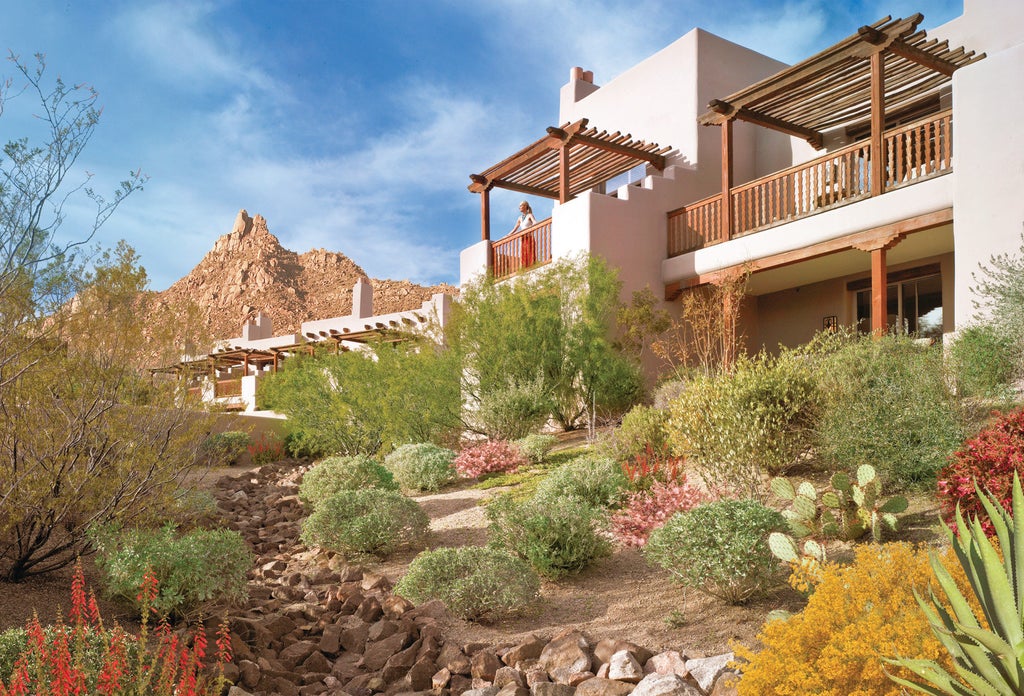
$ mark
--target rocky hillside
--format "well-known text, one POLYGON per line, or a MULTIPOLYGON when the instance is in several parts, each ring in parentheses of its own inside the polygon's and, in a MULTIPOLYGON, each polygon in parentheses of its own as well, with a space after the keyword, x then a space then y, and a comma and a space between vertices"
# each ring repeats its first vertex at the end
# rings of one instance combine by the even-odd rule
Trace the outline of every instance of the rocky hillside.
MULTIPOLYGON (((260 214, 251 218, 244 209, 239 212, 231 232, 218 238, 213 248, 191 272, 157 295, 157 305, 178 306, 192 301, 197 306, 212 337, 226 338, 240 335, 242 324, 260 311, 272 317, 275 334, 298 332, 301 322, 350 314, 352 307, 352 288, 357 279, 366 275, 362 268, 342 253, 318 249, 299 254, 284 248, 269 230, 265 219, 260 214)), ((406 281, 370 279, 374 292, 374 313, 379 314, 415 309, 434 294, 440 292, 455 294, 457 289, 447 284, 425 287, 406 281)))

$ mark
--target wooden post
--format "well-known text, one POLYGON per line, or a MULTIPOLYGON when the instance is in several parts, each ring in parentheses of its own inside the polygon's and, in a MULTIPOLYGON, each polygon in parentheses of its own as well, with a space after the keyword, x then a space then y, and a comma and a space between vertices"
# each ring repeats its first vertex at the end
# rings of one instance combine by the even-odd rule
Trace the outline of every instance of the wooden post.
POLYGON ((481 200, 481 223, 482 241, 490 241, 490 216, 489 193, 489 186, 480 192, 481 200))
POLYGON ((243 371, 242 376, 248 376, 249 372, 249 355, 247 352, 243 357, 243 371))
POLYGON ((876 338, 885 334, 887 330, 887 284, 886 247, 880 247, 871 251, 871 301, 871 324, 872 332, 876 338))
POLYGON ((273 354, 273 363, 272 372, 276 374, 278 370, 279 354, 276 350, 273 354))
POLYGON ((570 167, 569 144, 563 143, 559 151, 559 202, 563 204, 570 200, 570 186, 569 175, 570 167))
POLYGON ((722 198, 721 203, 721 240, 725 241, 731 238, 732 223, 731 188, 733 184, 733 119, 728 119, 721 124, 721 148, 722 152, 721 175, 722 198))
POLYGON ((880 51, 871 55, 870 62, 871 129, 871 196, 881 195, 884 191, 885 163, 885 152, 883 135, 884 127, 884 53, 880 51))

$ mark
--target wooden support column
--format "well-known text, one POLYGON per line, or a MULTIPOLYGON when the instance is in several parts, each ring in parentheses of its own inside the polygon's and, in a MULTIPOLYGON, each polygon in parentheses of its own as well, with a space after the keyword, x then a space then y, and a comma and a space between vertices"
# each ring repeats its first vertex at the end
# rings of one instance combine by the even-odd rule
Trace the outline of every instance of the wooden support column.
POLYGON ((885 246, 871 250, 871 326, 873 335, 877 338, 887 333, 887 283, 886 248, 885 246))
POLYGON ((278 370, 279 358, 279 353, 275 351, 273 354, 273 361, 272 372, 276 374, 278 370))
POLYGON ((242 376, 248 376, 249 372, 249 355, 247 354, 243 356, 243 371, 242 376))
POLYGON ((884 126, 884 53, 880 51, 871 55, 870 62, 871 131, 870 139, 871 153, 871 196, 881 195, 884 191, 885 165, 886 156, 883 136, 884 126))
POLYGON ((721 124, 721 186, 722 190, 721 211, 721 241, 730 240, 732 228, 732 218, 731 189, 733 185, 733 119, 728 119, 721 124))
POLYGON ((481 202, 481 239, 484 241, 490 241, 490 209, 489 196, 490 186, 480 192, 481 202))
POLYGON ((564 142, 559 151, 559 201, 562 205, 571 199, 569 178, 570 166, 570 160, 569 145, 564 142))

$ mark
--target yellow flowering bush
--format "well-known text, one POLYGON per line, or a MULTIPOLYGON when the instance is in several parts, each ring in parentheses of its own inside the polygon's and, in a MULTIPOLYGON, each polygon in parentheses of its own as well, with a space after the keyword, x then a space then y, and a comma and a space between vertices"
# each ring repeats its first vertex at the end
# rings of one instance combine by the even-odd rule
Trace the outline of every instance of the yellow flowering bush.
MULTIPOLYGON (((829 564, 819 567, 814 590, 804 610, 784 620, 768 621, 758 638, 764 647, 759 653, 741 645, 733 646, 739 658, 747 660, 738 689, 739 696, 800 696, 812 693, 821 696, 898 696, 902 689, 885 675, 885 669, 910 680, 913 676, 908 670, 883 664, 882 658, 901 657, 933 659, 951 671, 950 657, 935 638, 912 592, 915 587, 926 595, 928 585, 939 591, 928 561, 928 549, 901 543, 859 546, 853 565, 843 566, 829 564)), ((965 575, 949 550, 940 557, 961 588, 967 588, 965 575)))

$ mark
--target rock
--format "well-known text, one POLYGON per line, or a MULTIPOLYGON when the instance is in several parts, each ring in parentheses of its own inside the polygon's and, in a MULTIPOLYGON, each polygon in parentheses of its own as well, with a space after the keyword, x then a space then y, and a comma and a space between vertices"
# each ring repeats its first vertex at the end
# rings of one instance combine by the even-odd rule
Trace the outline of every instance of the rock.
POLYGON ((420 645, 418 640, 409 647, 391 656, 384 665, 381 676, 386 682, 390 683, 397 680, 406 674, 415 662, 420 645))
POLYGON ((660 674, 676 674, 681 677, 685 677, 689 674, 686 668, 686 658, 677 651, 665 651, 650 658, 644 665, 644 673, 647 674, 655 673, 660 674))
POLYGON ((364 599, 355 611, 355 615, 359 618, 368 623, 376 622, 384 613, 379 602, 376 598, 371 596, 364 599))
POLYGON ((278 658, 284 666, 286 670, 290 671, 305 660, 316 650, 317 646, 312 641, 304 640, 295 643, 283 649, 279 654, 278 658))
POLYGON ((653 656, 653 652, 634 643, 627 641, 612 639, 603 639, 597 643, 594 649, 594 655, 597 660, 602 663, 608 663, 613 654, 625 650, 632 654, 632 655, 640 665, 644 664, 653 656))
POLYGON ((339 637, 340 645, 347 651, 357 653, 363 653, 368 637, 368 626, 361 621, 357 620, 354 624, 350 625, 342 631, 339 637))
POLYGON ((596 677, 578 684, 575 692, 576 696, 624 696, 632 692, 636 688, 634 684, 602 678, 596 677))
POLYGON ((456 646, 452 644, 445 644, 442 648, 441 652, 437 660, 438 667, 448 669, 452 674, 469 675, 471 671, 471 666, 470 659, 456 646))
POLYGON ((530 696, 531 694, 530 690, 522 686, 513 683, 509 683, 503 687, 498 691, 498 696, 530 696))
POLYGON ((724 670, 718 677, 715 682, 714 687, 711 691, 710 696, 737 696, 738 692, 738 686, 740 675, 732 670, 724 670))
POLYGON ((525 674, 511 667, 505 666, 499 668, 495 673, 493 679, 493 684, 501 689, 508 684, 515 684, 526 688, 527 684, 525 674))
POLYGON ((406 613, 414 608, 413 603, 404 598, 397 595, 391 595, 386 598, 382 604, 382 608, 385 615, 389 618, 397 618, 402 616, 406 613))
POLYGON ((589 671, 572 673, 569 679, 569 685, 575 687, 579 684, 595 677, 593 673, 589 671))
POLYGON ((717 677, 728 665, 734 658, 734 654, 730 652, 721 655, 704 658, 691 659, 686 662, 686 668, 691 678, 706 692, 710 691, 717 677))
POLYGON ((411 689, 415 691, 426 691, 431 689, 433 685, 432 680, 434 668, 433 661, 425 658, 419 658, 408 671, 406 678, 411 689))
POLYGON ((431 680, 431 687, 433 691, 438 692, 447 686, 452 676, 451 672, 448 669, 444 668, 432 675, 431 680))
POLYGON ((495 696, 499 691, 498 687, 490 686, 471 689, 463 692, 463 696, 495 696))
POLYGON ((331 662, 319 651, 315 651, 304 660, 302 664, 303 669, 307 672, 316 673, 327 673, 331 672, 332 666, 331 662))
POLYGON ((335 655, 339 652, 341 645, 340 640, 343 629, 343 626, 339 624, 330 624, 324 627, 323 633, 318 647, 320 651, 330 655, 335 655))
POLYGON ((278 677, 273 680, 273 693, 280 696, 299 696, 299 687, 291 681, 283 677, 278 677))
POLYGON ((235 685, 232 685, 227 692, 227 696, 253 696, 250 692, 243 689, 235 685))
POLYGON ((538 667, 527 670, 526 673, 527 686, 532 687, 538 683, 550 681, 549 674, 542 668, 538 667))
POLYGON ((409 636, 405 633, 398 633, 377 642, 367 644, 363 654, 363 662, 367 669, 374 671, 382 669, 385 663, 394 655, 402 650, 406 645, 407 640, 409 636))
POLYGON ((249 660, 242 660, 239 662, 240 682, 245 688, 252 689, 259 683, 261 676, 261 672, 257 664, 249 660))
POLYGON ((383 618, 370 625, 366 638, 370 642, 376 642, 399 632, 401 627, 398 623, 383 618))
POLYGON ((475 679, 481 679, 490 682, 494 680, 496 671, 502 666, 501 661, 489 650, 480 650, 473 655, 471 659, 471 676, 475 679))
POLYGON ((550 682, 538 682, 531 687, 531 696, 573 696, 575 693, 575 688, 565 684, 550 682))
POLYGON ((608 679, 632 683, 637 684, 644 676, 642 667, 632 653, 626 650, 621 650, 610 656, 609 664, 608 679))
POLYGON ((528 640, 515 646, 506 652, 502 657, 502 661, 507 665, 514 667, 519 663, 525 660, 531 660, 539 658, 543 650, 546 643, 536 636, 532 636, 528 640))
POLYGON ((700 690, 675 674, 663 675, 654 673, 647 676, 639 682, 631 693, 631 696, 704 696, 700 690))
POLYGON ((579 631, 573 631, 553 640, 544 647, 539 658, 540 664, 556 683, 568 684, 572 674, 589 671, 591 666, 591 658, 587 641, 579 631))
POLYGON ((457 696, 471 689, 471 680, 467 677, 462 675, 454 674, 451 677, 449 684, 449 690, 452 695, 457 696))

